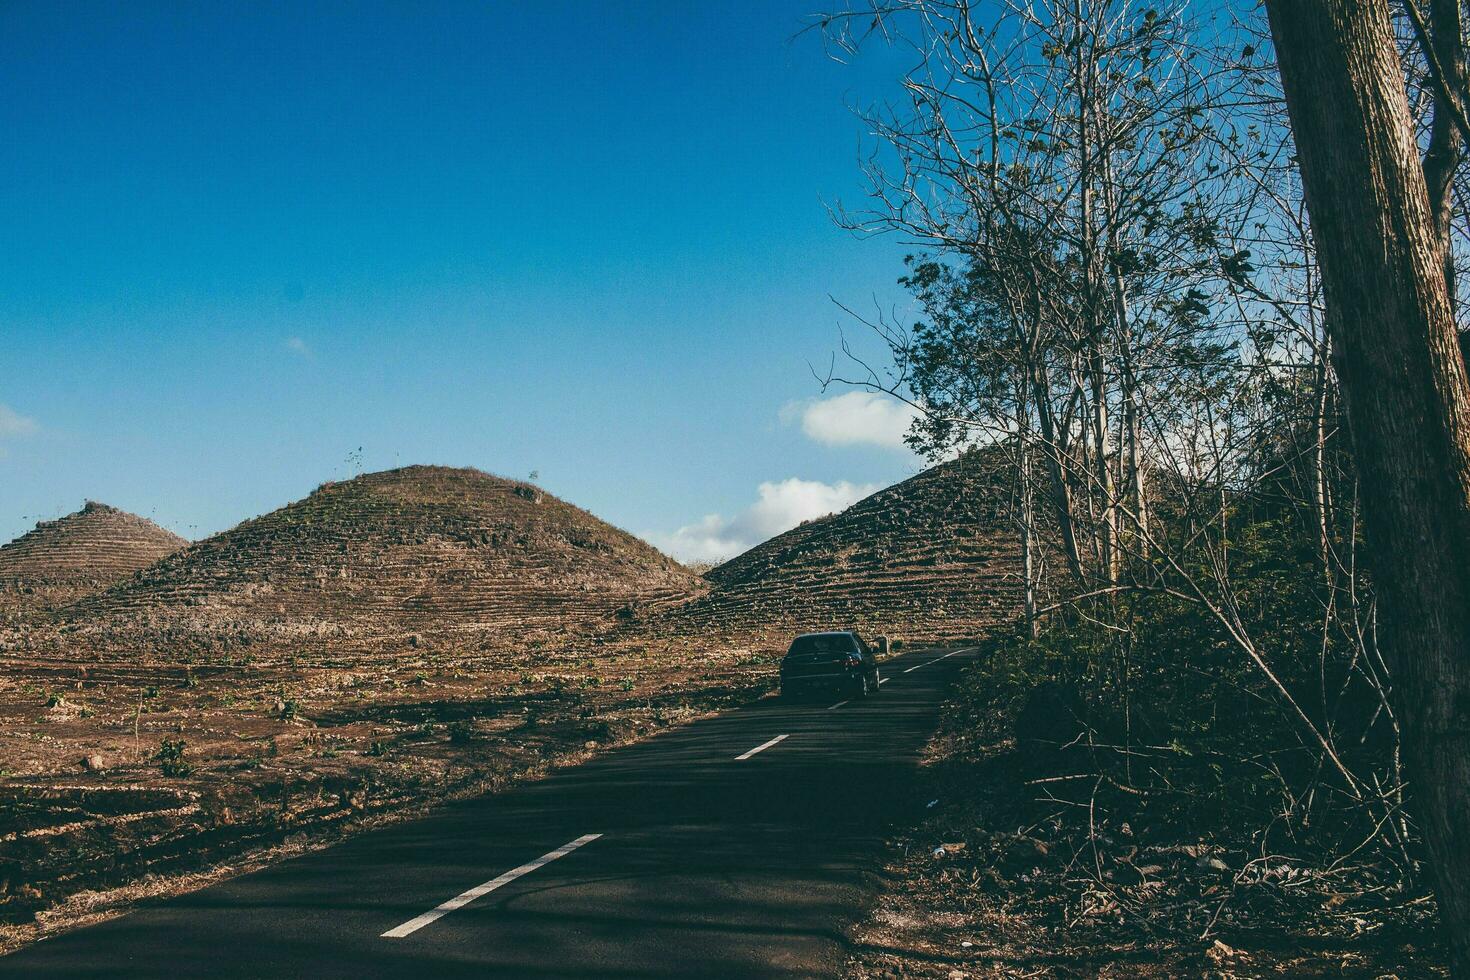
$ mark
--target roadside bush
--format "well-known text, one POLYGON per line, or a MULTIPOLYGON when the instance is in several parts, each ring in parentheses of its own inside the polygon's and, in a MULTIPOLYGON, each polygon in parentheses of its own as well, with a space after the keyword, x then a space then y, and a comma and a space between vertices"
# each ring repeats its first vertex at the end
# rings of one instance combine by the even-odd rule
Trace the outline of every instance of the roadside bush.
POLYGON ((1270 838, 1284 835, 1297 845, 1342 854, 1371 839, 1392 856, 1410 853, 1402 818, 1394 814, 1395 798, 1363 792, 1363 786, 1396 786, 1396 732, 1361 664, 1362 638, 1322 625, 1329 594, 1314 567, 1310 539, 1288 517, 1258 512, 1241 519, 1229 543, 1234 604, 1282 689, 1277 687, 1203 604, 1161 589, 1139 589, 1066 606, 1046 619, 1035 640, 1019 628, 991 640, 960 684, 964 727, 989 743, 1014 738, 1036 799, 1077 804, 1174 833, 1197 834, 1250 831, 1264 848, 1270 838), (1351 783, 1331 760, 1315 733, 1320 731, 1352 777, 1351 783))

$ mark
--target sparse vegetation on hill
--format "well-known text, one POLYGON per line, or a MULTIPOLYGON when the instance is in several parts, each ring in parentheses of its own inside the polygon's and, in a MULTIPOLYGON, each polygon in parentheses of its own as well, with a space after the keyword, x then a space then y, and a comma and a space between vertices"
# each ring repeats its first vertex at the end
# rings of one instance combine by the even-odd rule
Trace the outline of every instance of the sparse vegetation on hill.
POLYGON ((0 624, 8 617, 35 617, 111 585, 189 544, 186 540, 144 518, 89 500, 81 510, 52 521, 41 522, 31 531, 0 548, 0 624))
POLYGON ((874 494, 842 512, 805 523, 713 568, 705 576, 715 587, 709 594, 657 616, 642 628, 653 634, 699 633, 718 636, 765 636, 780 645, 795 631, 846 627, 907 640, 938 640, 982 635, 1019 614, 1022 588, 1021 566, 1003 454, 991 450, 970 452, 874 494))
POLYGON ((646 543, 531 485, 466 469, 414 465, 324 485, 304 499, 192 545, 122 585, 65 609, 59 616, 93 647, 190 649, 219 652, 254 643, 369 643, 452 629, 574 629, 609 617, 626 606, 651 606, 685 597, 704 588, 699 578, 646 543))

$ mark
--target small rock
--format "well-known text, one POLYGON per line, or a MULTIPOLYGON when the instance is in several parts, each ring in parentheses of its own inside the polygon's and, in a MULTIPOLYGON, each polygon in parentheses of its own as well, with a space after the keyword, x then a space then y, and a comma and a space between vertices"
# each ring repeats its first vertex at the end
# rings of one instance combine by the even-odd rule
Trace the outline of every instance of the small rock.
POLYGON ((1217 964, 1224 960, 1244 956, 1243 952, 1228 945, 1217 939, 1205 953, 1209 958, 1217 964))
POLYGON ((1004 846, 1002 853, 1004 862, 1013 869, 1033 866, 1038 858, 1045 857, 1048 853, 1048 848, 1044 843, 1023 835, 1014 835, 1004 846))
POLYGON ((1231 869, 1229 865, 1217 857, 1210 855, 1202 855, 1195 864, 1200 870, 1211 870, 1221 872, 1229 872, 1231 869))
POLYGON ((101 771, 107 768, 106 761, 102 755, 94 753, 86 756, 81 760, 81 764, 84 769, 91 771, 101 771))

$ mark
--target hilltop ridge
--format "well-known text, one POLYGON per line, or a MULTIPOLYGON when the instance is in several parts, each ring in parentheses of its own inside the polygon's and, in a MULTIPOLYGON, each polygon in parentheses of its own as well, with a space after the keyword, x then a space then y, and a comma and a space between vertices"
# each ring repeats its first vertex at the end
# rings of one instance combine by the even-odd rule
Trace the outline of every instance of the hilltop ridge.
POLYGON ((417 465, 322 484, 307 497, 189 546, 126 583, 61 611, 62 618, 109 632, 144 627, 196 634, 361 637, 434 628, 512 627, 560 628, 606 617, 631 604, 659 604, 701 591, 705 585, 690 571, 641 540, 528 483, 497 477, 475 469, 417 465))
POLYGON ((187 545, 187 540, 142 517, 96 501, 87 501, 80 510, 54 520, 39 522, 33 530, 0 547, 0 614, 18 615, 44 612, 111 585, 187 545))
POLYGON ((974 450, 873 494, 841 512, 806 522, 706 572, 713 591, 655 618, 647 629, 662 634, 758 635, 776 638, 807 629, 848 628, 925 640, 974 636, 1018 614, 1022 599, 1021 563, 1015 526, 1008 513, 1009 493, 1002 452, 974 450))

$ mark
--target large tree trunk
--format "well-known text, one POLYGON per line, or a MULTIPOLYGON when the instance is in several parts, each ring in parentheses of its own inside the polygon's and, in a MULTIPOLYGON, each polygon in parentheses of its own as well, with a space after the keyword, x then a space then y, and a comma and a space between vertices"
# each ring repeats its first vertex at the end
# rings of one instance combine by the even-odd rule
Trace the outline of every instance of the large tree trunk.
POLYGON ((1394 696, 1402 722, 1414 803, 1427 843, 1455 976, 1470 977, 1470 387, 1457 345, 1441 247, 1414 138, 1386 0, 1268 0, 1267 4, 1323 275, 1328 322, 1362 482, 1369 559, 1381 603, 1383 636, 1394 674, 1394 696))

